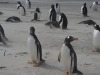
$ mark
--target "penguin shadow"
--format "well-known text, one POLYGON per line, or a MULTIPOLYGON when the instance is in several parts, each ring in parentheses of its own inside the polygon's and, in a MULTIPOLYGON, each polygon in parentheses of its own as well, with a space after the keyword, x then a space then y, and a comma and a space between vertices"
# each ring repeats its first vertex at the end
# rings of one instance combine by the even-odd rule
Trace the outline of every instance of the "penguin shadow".
POLYGON ((56 66, 47 64, 48 63, 42 63, 41 67, 46 69, 55 70, 63 71, 63 70, 56 66))
POLYGON ((29 21, 32 22, 44 22, 48 20, 36 20, 32 19, 32 20, 29 21))
POLYGON ((1 44, 0 42, 0 46, 6 47, 7 48, 11 48, 12 46, 8 44, 4 45, 6 44, 1 44))

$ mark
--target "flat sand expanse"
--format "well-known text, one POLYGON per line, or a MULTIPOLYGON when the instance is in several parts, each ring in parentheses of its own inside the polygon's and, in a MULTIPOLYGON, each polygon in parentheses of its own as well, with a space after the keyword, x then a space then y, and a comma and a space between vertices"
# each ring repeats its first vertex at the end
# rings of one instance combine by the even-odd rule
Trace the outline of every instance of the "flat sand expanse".
MULTIPOLYGON (((66 36, 70 35, 78 38, 78 40, 71 43, 73 46, 76 52, 78 60, 78 69, 84 73, 84 75, 100 75, 100 53, 96 52, 92 52, 93 48, 93 43, 92 45, 93 39, 93 30, 94 30, 93 26, 89 26, 84 24, 78 24, 78 22, 85 20, 90 19, 94 20, 97 24, 100 24, 100 7, 98 11, 99 12, 92 12, 94 11, 90 10, 90 6, 91 2, 87 5, 89 14, 88 12, 89 17, 83 17, 80 12, 80 11, 82 4, 83 3, 71 3, 73 2, 60 3, 61 9, 62 12, 65 13, 68 19, 68 30, 63 30, 49 27, 44 25, 45 23, 49 21, 49 13, 50 5, 53 3, 46 3, 40 2, 42 3, 37 2, 33 2, 32 4, 32 8, 27 10, 27 15, 25 16, 20 16, 16 8, 16 4, 0 4, 0 11, 4 13, 3 15, 0 15, 0 23, 3 27, 5 31, 6 36, 8 39, 8 41, 6 41, 7 45, 6 46, 1 43, 0 44, 0 67, 7 67, 5 68, 0 69, 0 75, 64 75, 63 73, 63 69, 61 63, 58 62, 57 58, 64 40, 66 36), (47 60, 39 67, 32 67, 34 66, 26 63, 30 60, 30 58, 29 51, 27 45, 27 40, 29 33, 29 28, 32 26, 34 26, 36 30, 36 34, 40 41, 42 45, 43 51, 43 59, 47 60), (40 9, 42 13, 40 22, 32 22, 29 20, 32 20, 34 15, 31 11, 34 11, 36 7, 40 7, 40 9), (22 21, 21 23, 9 23, 4 21, 9 17, 11 16, 15 16, 19 17, 22 21), (4 57, 4 53, 5 51, 5 55, 4 57)), ((25 7, 25 3, 23 3, 24 5, 25 7)))

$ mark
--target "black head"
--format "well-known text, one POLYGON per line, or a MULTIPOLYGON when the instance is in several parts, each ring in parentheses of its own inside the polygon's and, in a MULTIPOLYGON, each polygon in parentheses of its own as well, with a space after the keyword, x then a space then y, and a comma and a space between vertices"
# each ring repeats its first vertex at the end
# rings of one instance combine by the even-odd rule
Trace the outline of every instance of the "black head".
POLYGON ((34 27, 30 27, 30 34, 34 34, 35 32, 35 28, 34 27))
POLYGON ((36 9, 37 12, 40 12, 40 8, 38 6, 36 9))
POLYGON ((19 1, 16 3, 21 4, 21 2, 19 1))
POLYGON ((54 9, 54 4, 53 5, 52 3, 51 8, 54 9))
POLYGON ((86 6, 86 3, 83 3, 83 6, 86 6))
POLYGON ((100 29, 99 25, 96 25, 95 23, 94 27, 95 29, 100 31, 100 29))
POLYGON ((71 36, 67 36, 65 39, 64 43, 69 43, 75 40, 77 40, 79 39, 71 36))
POLYGON ((98 4, 97 0, 95 3, 98 5, 98 4))
POLYGON ((56 7, 58 7, 58 3, 56 3, 56 7))

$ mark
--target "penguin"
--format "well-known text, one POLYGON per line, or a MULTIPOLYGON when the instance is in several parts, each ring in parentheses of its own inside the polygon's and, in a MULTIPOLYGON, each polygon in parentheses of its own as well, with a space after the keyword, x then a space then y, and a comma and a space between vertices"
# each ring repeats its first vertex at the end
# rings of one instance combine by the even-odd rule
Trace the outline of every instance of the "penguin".
POLYGON ((34 21, 40 21, 41 12, 39 7, 37 7, 34 14, 34 19, 30 20, 32 21, 36 20, 34 21))
POLYGON ((54 27, 59 28, 60 28, 60 26, 58 22, 59 21, 51 21, 44 24, 51 27, 50 28, 54 27))
POLYGON ((58 3, 56 3, 55 7, 57 15, 58 14, 60 13, 60 4, 58 3))
POLYGON ((16 23, 19 22, 23 22, 20 20, 21 19, 15 16, 12 16, 8 18, 4 21, 8 22, 12 22, 16 23))
POLYGON ((58 61, 61 62, 64 68, 64 70, 66 73, 66 75, 71 75, 75 73, 80 74, 78 75, 83 75, 83 73, 77 69, 77 56, 71 44, 72 41, 77 40, 79 39, 71 36, 67 36, 64 41, 64 43, 61 48, 61 51, 58 56, 58 61))
POLYGON ((92 8, 93 11, 98 11, 98 2, 96 1, 97 2, 93 2, 92 6, 89 8, 92 8))
POLYGON ((56 16, 57 18, 56 11, 53 3, 51 6, 51 9, 49 11, 49 17, 50 21, 56 21, 56 16))
POLYGON ((81 14, 85 17, 87 17, 88 10, 86 6, 86 4, 85 2, 81 8, 81 14))
POLYGON ((2 36, 2 38, 5 38, 3 39, 8 40, 5 35, 5 33, 3 28, 0 24, 0 32, 2 36))
POLYGON ((94 48, 93 52, 98 51, 96 52, 100 52, 100 26, 96 24, 94 25, 93 38, 93 44, 94 48))
POLYGON ((68 21, 66 15, 64 13, 60 13, 59 20, 59 22, 61 29, 67 29, 68 21))
POLYGON ((24 7, 23 7, 21 3, 19 3, 17 10, 19 10, 19 14, 22 16, 26 16, 26 11, 24 7))
POLYGON ((29 9, 31 8, 31 4, 30 0, 26 0, 26 8, 29 9))
POLYGON ((92 20, 84 20, 86 21, 82 21, 77 24, 83 24, 94 25, 97 23, 92 20))
POLYGON ((30 34, 28 38, 28 47, 30 51, 30 57, 31 55, 32 62, 28 62, 28 63, 34 64, 35 67, 39 67, 40 66, 40 62, 42 62, 46 61, 42 59, 42 47, 36 35, 35 34, 35 28, 34 27, 30 27, 30 34))

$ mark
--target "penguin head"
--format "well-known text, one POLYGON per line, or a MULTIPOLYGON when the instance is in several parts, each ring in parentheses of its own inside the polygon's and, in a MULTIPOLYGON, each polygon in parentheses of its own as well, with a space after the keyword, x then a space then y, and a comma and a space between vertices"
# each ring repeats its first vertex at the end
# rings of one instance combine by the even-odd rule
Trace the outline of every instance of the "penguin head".
POLYGON ((83 3, 83 6, 86 6, 86 3, 83 3))
POLYGON ((54 4, 53 5, 52 3, 51 8, 54 9, 54 4))
POLYGON ((98 5, 98 4, 97 0, 95 3, 98 5))
POLYGON ((58 7, 58 3, 56 3, 56 7, 58 7))
POLYGON ((40 12, 40 8, 38 6, 36 9, 37 12, 40 12))
POLYGON ((77 40, 79 39, 71 36, 67 36, 65 39, 64 43, 69 43, 75 40, 77 40))
POLYGON ((21 2, 19 1, 16 3, 21 4, 21 2))
POLYGON ((99 25, 95 24, 94 27, 95 29, 100 31, 100 29, 99 25))
POLYGON ((30 32, 31 36, 33 34, 35 34, 35 28, 34 27, 30 27, 30 32))

